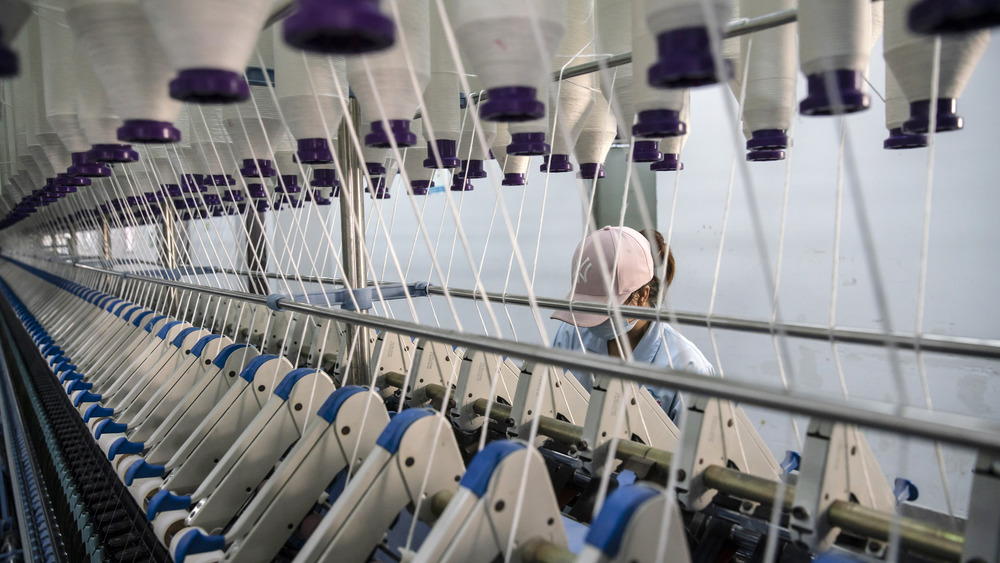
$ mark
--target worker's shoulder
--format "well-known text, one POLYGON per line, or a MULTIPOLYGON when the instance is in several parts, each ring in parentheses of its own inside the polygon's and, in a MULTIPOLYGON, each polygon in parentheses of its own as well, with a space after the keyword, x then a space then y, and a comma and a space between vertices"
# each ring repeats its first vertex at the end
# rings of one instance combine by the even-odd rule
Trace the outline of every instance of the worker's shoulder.
POLYGON ((714 369, 712 365, 697 346, 682 334, 666 322, 660 322, 659 325, 664 337, 664 341, 667 346, 665 351, 661 346, 661 352, 669 352, 673 365, 678 368, 705 374, 714 374, 714 369))

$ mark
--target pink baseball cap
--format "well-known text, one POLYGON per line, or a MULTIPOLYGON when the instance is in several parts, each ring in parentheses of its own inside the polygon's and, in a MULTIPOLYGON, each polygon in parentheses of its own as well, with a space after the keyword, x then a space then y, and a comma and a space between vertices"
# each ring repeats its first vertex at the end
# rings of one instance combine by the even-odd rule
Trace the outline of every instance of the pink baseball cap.
MULTIPOLYGON (((633 228, 605 226, 587 236, 576 249, 572 264, 575 289, 567 296, 568 300, 610 305, 613 301, 621 306, 632 293, 645 285, 654 277, 654 266, 649 241, 633 228), (608 287, 606 279, 610 281, 613 287, 608 287), (606 276, 601 273, 602 268, 607 272, 606 276), (617 254, 617 268, 615 263, 617 254)), ((557 311, 550 317, 585 328, 595 326, 610 318, 607 314, 562 311, 557 311)))

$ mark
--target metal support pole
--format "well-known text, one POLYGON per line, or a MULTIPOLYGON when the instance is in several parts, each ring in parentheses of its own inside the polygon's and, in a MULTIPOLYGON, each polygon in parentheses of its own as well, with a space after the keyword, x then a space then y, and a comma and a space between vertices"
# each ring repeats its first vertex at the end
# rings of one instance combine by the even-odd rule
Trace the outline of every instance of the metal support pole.
MULTIPOLYGON (((353 136, 349 128, 353 122, 355 128, 360 129, 361 118, 360 107, 356 99, 351 97, 349 107, 350 121, 345 119, 341 125, 338 137, 338 157, 342 171, 340 199, 342 258, 346 288, 359 289, 366 287, 367 281, 364 247, 364 182, 362 169, 364 165, 353 145, 353 136)), ((342 365, 341 369, 348 369, 344 384, 366 385, 368 379, 368 330, 360 325, 346 324, 346 336, 351 345, 349 366, 342 365)), ((356 133, 359 138, 363 138, 359 129, 356 133)))
POLYGON ((247 266, 247 281, 248 293, 267 296, 270 292, 268 283, 264 273, 267 266, 267 252, 265 244, 265 231, 262 218, 251 201, 248 207, 245 223, 247 235, 246 260, 247 266))

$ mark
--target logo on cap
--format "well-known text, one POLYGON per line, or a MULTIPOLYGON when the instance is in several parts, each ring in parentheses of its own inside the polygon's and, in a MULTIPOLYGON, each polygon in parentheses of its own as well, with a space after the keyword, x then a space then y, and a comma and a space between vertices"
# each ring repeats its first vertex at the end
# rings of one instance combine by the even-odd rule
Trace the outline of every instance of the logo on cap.
POLYGON ((589 256, 583 260, 580 266, 579 275, 579 279, 580 283, 586 284, 588 281, 588 277, 589 271, 593 265, 589 256))

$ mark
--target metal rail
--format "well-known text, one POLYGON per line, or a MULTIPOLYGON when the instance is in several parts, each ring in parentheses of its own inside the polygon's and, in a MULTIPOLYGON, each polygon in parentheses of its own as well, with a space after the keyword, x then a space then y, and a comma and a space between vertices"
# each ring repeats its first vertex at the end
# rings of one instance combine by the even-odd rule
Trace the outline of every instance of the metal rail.
MULTIPOLYGON (((432 340, 574 370, 624 379, 646 385, 666 387, 698 395, 717 397, 781 411, 890 431, 899 434, 946 442, 974 448, 1000 449, 1000 426, 997 422, 961 415, 939 412, 903 405, 892 405, 856 399, 847 401, 794 391, 790 391, 736 380, 707 377, 687 372, 628 362, 621 359, 507 340, 393 319, 300 303, 283 296, 274 301, 279 309, 432 340)), ((198 286, 181 282, 126 274, 78 264, 77 268, 108 275, 241 300, 267 306, 268 297, 223 289, 198 286)))
MULTIPOLYGON (((793 337, 814 340, 854 344, 884 346, 892 345, 900 349, 952 354, 995 359, 1000 359, 1000 341, 996 340, 928 334, 919 335, 897 332, 889 334, 872 329, 831 328, 827 326, 802 323, 781 323, 743 318, 674 311, 634 306, 619 306, 624 317, 648 320, 665 320, 684 325, 793 337)), ((534 302, 541 308, 593 313, 610 314, 610 309, 605 305, 570 301, 563 299, 536 297, 534 302)), ((529 298, 524 295, 490 292, 485 292, 491 302, 512 305, 530 305, 529 298)), ((482 300, 484 293, 469 289, 448 288, 448 294, 453 297, 482 300)), ((427 293, 435 295, 444 295, 444 287, 427 285, 427 293)))

